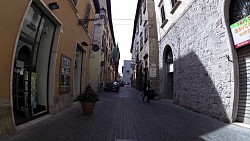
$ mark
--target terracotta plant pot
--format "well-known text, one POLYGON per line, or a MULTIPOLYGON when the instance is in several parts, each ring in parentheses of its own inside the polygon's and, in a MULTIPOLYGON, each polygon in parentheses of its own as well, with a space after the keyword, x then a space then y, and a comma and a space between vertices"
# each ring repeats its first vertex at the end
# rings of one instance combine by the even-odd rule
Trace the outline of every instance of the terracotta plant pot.
POLYGON ((89 115, 93 114, 94 109, 95 105, 95 103, 87 102, 81 102, 83 111, 83 113, 89 115))

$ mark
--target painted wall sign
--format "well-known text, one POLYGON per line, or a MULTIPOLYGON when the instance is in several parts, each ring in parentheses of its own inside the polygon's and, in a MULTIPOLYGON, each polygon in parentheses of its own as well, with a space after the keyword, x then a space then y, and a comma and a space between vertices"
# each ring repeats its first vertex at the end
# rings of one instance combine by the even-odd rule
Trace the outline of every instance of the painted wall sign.
POLYGON ((235 48, 239 48, 246 45, 250 44, 250 15, 246 17, 233 24, 230 26, 234 42, 235 48))

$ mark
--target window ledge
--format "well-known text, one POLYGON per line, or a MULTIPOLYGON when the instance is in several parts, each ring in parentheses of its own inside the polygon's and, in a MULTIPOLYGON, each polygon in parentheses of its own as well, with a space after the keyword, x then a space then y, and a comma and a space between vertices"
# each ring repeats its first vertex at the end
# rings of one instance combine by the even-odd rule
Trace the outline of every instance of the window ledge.
POLYGON ((166 24, 168 21, 168 19, 165 19, 160 27, 161 28, 163 28, 166 24))
POLYGON ((172 14, 173 14, 182 2, 181 1, 177 1, 170 12, 172 14))

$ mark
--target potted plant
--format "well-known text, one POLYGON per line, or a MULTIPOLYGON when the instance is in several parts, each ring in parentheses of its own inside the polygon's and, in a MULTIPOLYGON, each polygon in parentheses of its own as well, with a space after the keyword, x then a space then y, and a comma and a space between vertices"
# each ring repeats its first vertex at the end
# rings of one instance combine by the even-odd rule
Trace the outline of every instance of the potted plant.
POLYGON ((83 113, 89 115, 93 114, 93 112, 95 105, 96 102, 99 101, 99 97, 98 96, 91 87, 89 84, 86 88, 85 92, 81 94, 77 97, 76 101, 80 101, 82 105, 83 113))

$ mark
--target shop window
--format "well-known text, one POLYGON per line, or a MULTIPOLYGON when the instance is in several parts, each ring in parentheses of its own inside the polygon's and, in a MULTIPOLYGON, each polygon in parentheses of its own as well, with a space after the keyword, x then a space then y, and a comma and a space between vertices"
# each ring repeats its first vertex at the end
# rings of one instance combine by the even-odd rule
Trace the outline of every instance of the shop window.
POLYGON ((48 74, 50 59, 50 53, 52 46, 56 26, 37 6, 32 3, 28 11, 25 16, 22 27, 19 37, 17 46, 17 50, 15 58, 15 64, 13 67, 13 109, 15 120, 16 125, 19 125, 32 119, 38 115, 43 114, 48 112, 48 83, 48 74))

